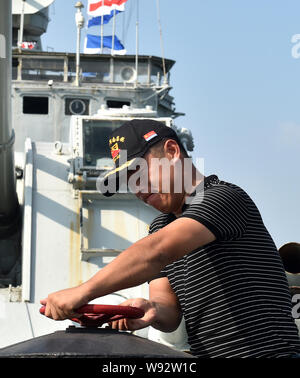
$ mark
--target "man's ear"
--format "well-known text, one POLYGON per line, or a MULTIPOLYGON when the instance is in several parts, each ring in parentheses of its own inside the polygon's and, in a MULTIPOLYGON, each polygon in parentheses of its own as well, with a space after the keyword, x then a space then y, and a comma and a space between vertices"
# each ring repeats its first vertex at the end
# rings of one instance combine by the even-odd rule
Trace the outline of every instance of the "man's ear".
POLYGON ((166 157, 171 160, 172 159, 176 160, 180 158, 180 148, 176 141, 172 139, 169 139, 165 141, 164 145, 164 149, 165 157, 166 157))

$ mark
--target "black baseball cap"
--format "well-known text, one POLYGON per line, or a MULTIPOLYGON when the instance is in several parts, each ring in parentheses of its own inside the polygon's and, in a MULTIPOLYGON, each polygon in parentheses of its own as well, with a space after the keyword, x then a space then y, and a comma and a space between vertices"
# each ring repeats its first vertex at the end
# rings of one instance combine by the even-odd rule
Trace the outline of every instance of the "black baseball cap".
POLYGON ((137 158, 142 158, 150 148, 158 142, 166 138, 174 139, 182 150, 186 151, 175 131, 175 130, 163 123, 152 119, 135 119, 126 122, 121 126, 113 131, 109 139, 109 145, 112 157, 116 167, 100 176, 97 186, 103 195, 107 196, 112 196, 119 188, 120 175, 136 162, 137 158), (115 187, 110 191, 108 187, 108 180, 111 179, 115 182, 115 187), (125 161, 122 158, 122 154, 123 150, 127 153, 125 161))

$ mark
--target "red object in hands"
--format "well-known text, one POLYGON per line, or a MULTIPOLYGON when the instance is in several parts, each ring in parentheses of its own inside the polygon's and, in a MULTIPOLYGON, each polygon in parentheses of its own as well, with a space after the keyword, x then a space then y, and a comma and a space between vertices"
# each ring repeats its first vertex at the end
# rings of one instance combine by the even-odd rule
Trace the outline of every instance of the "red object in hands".
MULTIPOLYGON (((97 305, 90 304, 82 306, 75 311, 83 315, 79 318, 71 318, 71 320, 77 322, 83 326, 90 327, 97 327, 101 326, 105 323, 126 318, 136 319, 144 316, 144 310, 136 307, 127 306, 107 305, 97 305)), ((45 313, 45 306, 40 308, 40 313, 43 314, 45 313)))

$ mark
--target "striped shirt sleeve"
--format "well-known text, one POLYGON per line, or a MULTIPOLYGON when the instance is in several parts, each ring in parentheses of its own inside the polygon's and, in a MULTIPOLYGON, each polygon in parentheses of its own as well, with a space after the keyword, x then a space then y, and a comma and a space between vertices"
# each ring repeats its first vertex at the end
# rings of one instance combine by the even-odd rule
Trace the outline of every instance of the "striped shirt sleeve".
POLYGON ((189 207, 185 210, 181 216, 194 219, 198 221, 209 229, 215 236, 217 240, 223 241, 234 240, 242 237, 245 231, 247 224, 248 213, 246 200, 243 195, 234 188, 224 185, 216 185, 202 192, 198 193, 192 201, 189 207))

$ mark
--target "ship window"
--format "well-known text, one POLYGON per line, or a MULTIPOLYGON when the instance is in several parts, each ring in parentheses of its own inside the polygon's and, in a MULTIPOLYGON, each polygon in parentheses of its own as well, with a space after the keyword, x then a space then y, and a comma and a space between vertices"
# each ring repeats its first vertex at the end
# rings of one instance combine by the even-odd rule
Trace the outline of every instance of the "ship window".
POLYGON ((83 162, 84 166, 101 166, 105 162, 111 159, 110 165, 114 166, 111 157, 111 152, 109 146, 109 138, 111 134, 114 130, 122 125, 123 121, 121 120, 112 120, 108 121, 104 120, 83 120, 83 141, 84 157, 83 162))
POLYGON ((110 108, 121 108, 125 105, 130 106, 130 101, 114 100, 107 100, 107 106, 110 108))
POLYGON ((49 99, 50 98, 46 97, 45 97, 23 96, 23 113, 26 114, 48 114, 49 108, 49 99))
POLYGON ((22 80, 47 80, 51 79, 57 81, 63 81, 64 77, 64 60, 61 58, 56 59, 34 58, 26 58, 22 60, 22 80))

